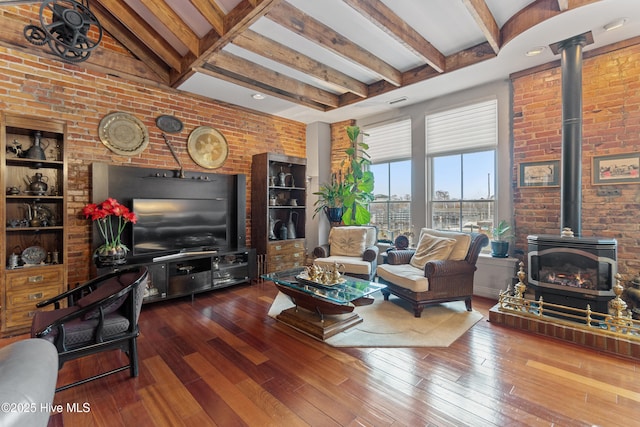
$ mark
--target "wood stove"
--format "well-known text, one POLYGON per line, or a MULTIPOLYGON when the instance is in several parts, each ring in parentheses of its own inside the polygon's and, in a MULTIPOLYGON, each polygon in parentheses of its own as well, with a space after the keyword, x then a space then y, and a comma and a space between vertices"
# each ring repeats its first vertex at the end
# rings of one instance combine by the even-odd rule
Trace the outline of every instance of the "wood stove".
POLYGON ((593 43, 593 35, 588 32, 549 46, 553 52, 561 55, 562 81, 562 155, 560 231, 559 236, 545 235, 536 235, 528 236, 529 285, 535 290, 535 299, 542 298, 547 302, 585 310, 588 304, 592 310, 602 313, 608 313, 608 302, 615 297, 613 291, 614 279, 617 269, 617 242, 613 239, 581 236, 582 170, 582 48, 587 45, 593 43))
POLYGON ((615 239, 575 237, 564 237, 548 235, 529 235, 528 240, 528 259, 529 271, 528 282, 530 287, 535 290, 535 299, 542 297, 544 301, 576 308, 585 309, 589 304, 592 310, 602 313, 608 313, 608 302, 615 297, 613 290, 614 278, 617 271, 617 243, 615 239))

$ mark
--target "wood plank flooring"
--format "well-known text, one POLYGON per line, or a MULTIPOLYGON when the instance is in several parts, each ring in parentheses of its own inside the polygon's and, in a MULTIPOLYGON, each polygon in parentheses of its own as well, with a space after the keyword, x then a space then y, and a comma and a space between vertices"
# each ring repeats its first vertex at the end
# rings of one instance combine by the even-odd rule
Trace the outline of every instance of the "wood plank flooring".
MULTIPOLYGON (((140 377, 130 379, 127 371, 55 394, 54 404, 63 404, 64 410, 51 416, 49 426, 394 426, 635 426, 640 416, 640 376, 639 363, 499 326, 487 322, 491 299, 474 298, 474 307, 486 316, 449 348, 359 348, 336 349, 298 333, 266 316, 277 290, 271 281, 198 295, 193 302, 188 298, 144 306, 140 322, 140 377), (68 405, 88 406, 88 412, 70 412, 68 405)), ((59 373, 59 384, 123 363, 123 355, 113 352, 68 363, 59 373)), ((17 338, 0 340, 1 347, 17 338)))

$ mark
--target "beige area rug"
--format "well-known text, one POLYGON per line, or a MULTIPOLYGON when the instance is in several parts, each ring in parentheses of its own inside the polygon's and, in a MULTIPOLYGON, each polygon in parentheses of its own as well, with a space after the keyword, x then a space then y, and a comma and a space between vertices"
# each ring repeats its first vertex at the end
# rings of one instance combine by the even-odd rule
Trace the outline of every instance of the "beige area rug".
MULTIPOLYGON (((463 301, 450 302, 427 307, 423 311, 421 318, 415 318, 409 305, 405 302, 392 296, 389 301, 384 301, 381 292, 376 292, 374 303, 368 306, 356 307, 355 311, 363 318, 363 322, 324 341, 335 347, 448 347, 483 317, 478 311, 467 312, 463 301)), ((274 318, 282 311, 293 306, 291 299, 279 292, 271 306, 268 315, 274 318)))

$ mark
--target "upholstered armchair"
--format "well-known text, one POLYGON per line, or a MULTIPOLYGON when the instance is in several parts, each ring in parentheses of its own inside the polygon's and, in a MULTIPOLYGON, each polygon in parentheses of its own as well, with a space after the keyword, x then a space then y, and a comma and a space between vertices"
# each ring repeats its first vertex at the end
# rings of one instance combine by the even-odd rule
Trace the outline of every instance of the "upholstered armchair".
POLYGON ((377 239, 377 228, 373 226, 338 226, 331 229, 329 235, 328 243, 317 247, 313 250, 314 260, 314 264, 323 267, 332 267, 336 262, 344 266, 343 272, 348 275, 371 281, 375 277, 376 271, 378 254, 377 239))
POLYGON ((62 390, 118 372, 129 369, 131 377, 138 376, 137 345, 136 341, 139 334, 138 321, 148 277, 147 267, 141 266, 128 268, 101 276, 71 290, 45 301, 38 303, 38 307, 53 306, 54 310, 37 311, 32 322, 31 337, 44 339, 54 344, 58 353, 58 369, 62 368, 66 361, 109 350, 119 349, 127 355, 129 360, 128 364, 94 376, 59 387, 55 391, 62 390), (61 303, 66 303, 68 307, 61 307, 61 303))
POLYGON ((388 285, 382 292, 386 301, 391 294, 411 303, 415 317, 421 317, 424 306, 449 301, 464 300, 468 312, 472 309, 473 284, 477 259, 481 250, 489 241, 485 234, 441 231, 422 228, 417 249, 392 250, 387 253, 387 263, 377 266, 378 282, 388 285))

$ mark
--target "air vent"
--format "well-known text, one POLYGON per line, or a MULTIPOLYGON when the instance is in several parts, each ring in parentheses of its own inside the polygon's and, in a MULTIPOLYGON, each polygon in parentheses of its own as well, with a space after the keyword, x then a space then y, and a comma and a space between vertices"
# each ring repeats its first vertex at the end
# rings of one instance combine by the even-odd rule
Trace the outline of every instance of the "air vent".
POLYGON ((406 97, 402 97, 394 100, 388 101, 389 106, 390 105, 393 105, 399 103, 407 101, 409 99, 406 97))

